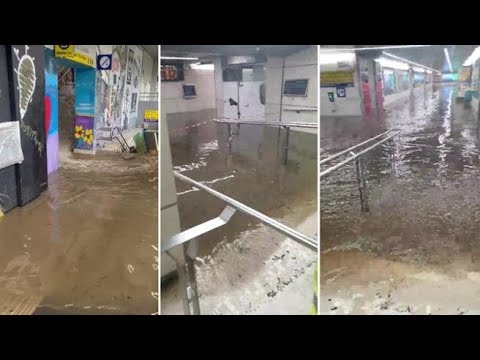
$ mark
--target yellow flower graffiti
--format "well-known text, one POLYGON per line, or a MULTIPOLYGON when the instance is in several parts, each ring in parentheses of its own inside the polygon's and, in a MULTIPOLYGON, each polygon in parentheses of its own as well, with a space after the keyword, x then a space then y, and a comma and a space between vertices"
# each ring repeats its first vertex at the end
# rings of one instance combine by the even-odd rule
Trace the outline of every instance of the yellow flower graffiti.
POLYGON ((84 142, 85 142, 90 145, 93 141, 93 130, 91 129, 86 129, 85 132, 85 134, 83 138, 84 142))
POLYGON ((84 133, 83 127, 81 126, 75 126, 75 138, 78 139, 82 137, 84 133))

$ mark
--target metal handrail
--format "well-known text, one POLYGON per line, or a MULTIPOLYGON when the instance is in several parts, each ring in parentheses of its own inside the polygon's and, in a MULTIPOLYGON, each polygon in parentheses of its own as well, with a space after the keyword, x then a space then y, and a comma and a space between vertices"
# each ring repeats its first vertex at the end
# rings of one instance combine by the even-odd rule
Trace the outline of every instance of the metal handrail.
POLYGON ((396 132, 382 140, 367 148, 355 154, 349 158, 333 166, 322 172, 320 172, 320 178, 321 178, 327 175, 341 167, 354 160, 375 148, 385 142, 396 136, 400 133, 400 131, 396 131, 396 132))
POLYGON ((174 176, 179 179, 192 185, 196 188, 204 191, 216 197, 230 205, 232 207, 246 214, 255 218, 264 224, 270 227, 291 239, 303 245, 312 250, 317 251, 318 249, 318 242, 313 238, 307 236, 271 218, 266 215, 255 210, 242 203, 227 196, 221 193, 178 172, 174 171, 174 176))
POLYGON ((290 122, 274 121, 242 120, 218 119, 213 119, 214 122, 227 124, 248 125, 252 125, 275 126, 290 127, 309 128, 318 128, 318 124, 311 122, 290 122))
POLYGON ((375 136, 363 142, 353 146, 338 153, 322 160, 320 161, 320 165, 329 162, 338 157, 342 155, 350 152, 356 149, 357 148, 362 146, 368 143, 393 131, 393 129, 390 129, 390 130, 375 136))

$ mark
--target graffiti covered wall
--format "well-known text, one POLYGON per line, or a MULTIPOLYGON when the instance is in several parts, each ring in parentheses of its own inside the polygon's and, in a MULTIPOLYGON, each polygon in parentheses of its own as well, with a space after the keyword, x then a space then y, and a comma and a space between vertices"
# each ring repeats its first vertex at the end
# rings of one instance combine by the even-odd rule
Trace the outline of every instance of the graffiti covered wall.
POLYGON ((9 50, 12 67, 11 75, 13 87, 12 91, 15 108, 14 118, 20 122, 20 128, 22 148, 24 155, 24 163, 17 165, 17 183, 18 203, 23 206, 40 195, 48 186, 47 167, 45 116, 45 49, 43 45, 12 45, 9 50))
POLYGON ((143 59, 144 54, 142 49, 135 45, 112 45, 112 67, 110 71, 97 71, 95 114, 95 125, 96 137, 95 144, 97 148, 102 148, 109 143, 108 139, 110 132, 113 127, 117 127, 121 129, 128 129, 136 127, 138 115, 138 110, 139 94, 141 86, 143 59))
POLYGON ((142 68, 143 51, 133 44, 128 47, 128 58, 126 79, 124 100, 123 101, 122 108, 123 128, 132 128, 136 126, 138 103, 138 97, 142 68))
POLYGON ((45 47, 45 127, 47 135, 47 144, 46 148, 47 154, 47 172, 49 174, 57 170, 59 166, 58 153, 59 140, 58 129, 58 78, 55 64, 54 51, 45 47))

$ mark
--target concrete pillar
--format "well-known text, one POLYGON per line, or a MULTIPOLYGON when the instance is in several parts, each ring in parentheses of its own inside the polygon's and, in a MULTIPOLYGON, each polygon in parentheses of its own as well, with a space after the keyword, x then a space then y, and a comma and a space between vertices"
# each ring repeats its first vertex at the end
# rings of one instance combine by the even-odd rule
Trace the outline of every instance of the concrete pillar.
POLYGON ((409 71, 408 69, 409 75, 409 90, 412 91, 413 91, 414 87, 414 72, 412 67, 409 67, 409 71))
POLYGON ((362 111, 365 116, 369 116, 377 112, 377 104, 383 104, 383 90, 381 86, 378 82, 379 76, 381 77, 381 67, 374 61, 377 56, 376 54, 372 55, 357 55, 357 71, 359 79, 361 97, 362 99, 362 111))
POLYGON ((368 74, 368 79, 370 91, 370 97, 372 102, 371 107, 372 105, 372 111, 375 111, 377 108, 377 90, 376 92, 377 86, 376 66, 374 59, 370 58, 367 60, 368 74))
POLYGON ((398 70, 392 70, 394 71, 395 85, 395 92, 398 93, 402 92, 403 91, 402 86, 402 75, 400 71, 398 70))
POLYGON ((217 118, 222 118, 224 115, 224 103, 223 96, 224 92, 223 85, 223 75, 222 58, 218 56, 215 57, 213 62, 214 66, 214 72, 215 94, 215 98, 216 114, 217 118))

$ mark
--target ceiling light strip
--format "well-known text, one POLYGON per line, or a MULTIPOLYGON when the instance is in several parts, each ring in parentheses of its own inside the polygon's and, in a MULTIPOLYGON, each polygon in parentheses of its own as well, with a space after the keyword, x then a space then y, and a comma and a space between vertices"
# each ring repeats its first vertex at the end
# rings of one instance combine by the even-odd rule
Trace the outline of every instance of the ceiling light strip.
POLYGON ((433 69, 421 64, 417 63, 414 62, 400 57, 384 51, 382 53, 385 55, 398 60, 423 68, 423 69, 430 70, 439 74, 441 74, 441 72, 437 70, 433 69))
POLYGON ((199 60, 199 58, 197 57, 173 57, 165 56, 161 56, 161 59, 164 60, 199 60))
POLYGON ((448 50, 445 46, 444 51, 447 61, 451 74, 453 71, 449 55, 448 50))
POLYGON ((376 50, 395 49, 414 48, 425 47, 429 47, 433 45, 399 45, 397 46, 382 46, 374 47, 352 48, 322 48, 320 45, 320 50, 321 52, 326 51, 326 52, 333 51, 359 51, 376 50))

